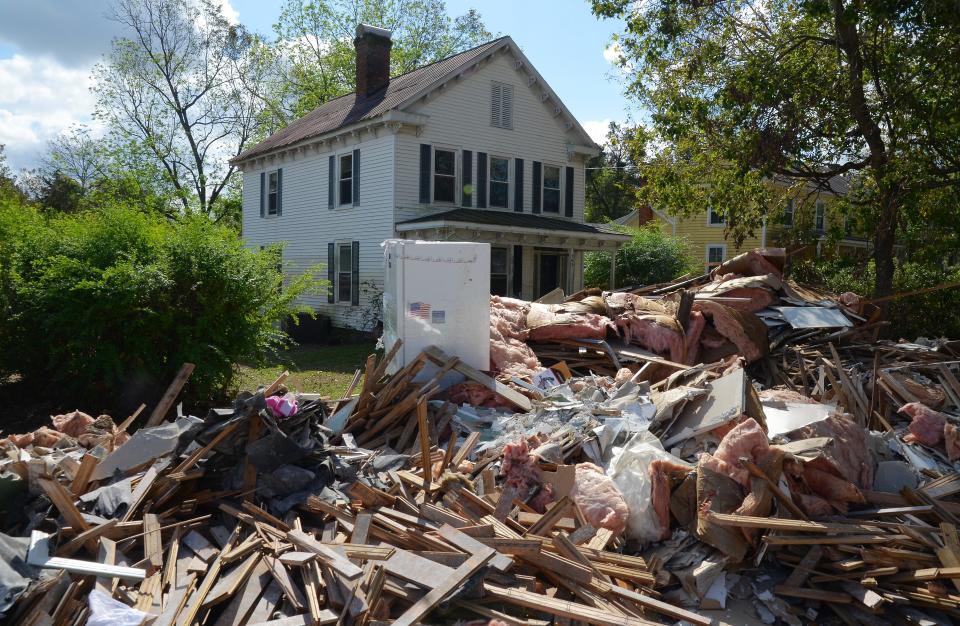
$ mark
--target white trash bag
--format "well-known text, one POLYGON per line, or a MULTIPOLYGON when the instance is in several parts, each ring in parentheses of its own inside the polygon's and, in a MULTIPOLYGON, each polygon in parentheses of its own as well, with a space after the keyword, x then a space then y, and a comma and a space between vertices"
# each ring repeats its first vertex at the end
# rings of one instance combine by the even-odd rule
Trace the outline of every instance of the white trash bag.
POLYGON ((139 626, 151 615, 128 606, 114 599, 101 591, 95 589, 90 592, 88 599, 90 610, 90 615, 87 622, 87 626, 139 626))
POLYGON ((635 435, 622 447, 615 447, 607 472, 622 494, 628 506, 629 514, 626 533, 629 539, 645 542, 660 539, 662 528, 653 506, 652 497, 652 483, 649 470, 650 464, 656 460, 667 460, 684 466, 689 464, 665 451, 657 437, 647 431, 640 431, 635 435))

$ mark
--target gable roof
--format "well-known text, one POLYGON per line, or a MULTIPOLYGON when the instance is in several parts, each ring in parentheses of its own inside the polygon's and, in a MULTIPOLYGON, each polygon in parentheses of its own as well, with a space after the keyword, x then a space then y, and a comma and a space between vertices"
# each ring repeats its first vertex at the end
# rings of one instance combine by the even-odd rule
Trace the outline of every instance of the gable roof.
POLYGON ((388 112, 409 106, 429 89, 503 48, 509 48, 533 74, 537 80, 563 110, 568 114, 574 125, 591 147, 595 146, 586 132, 532 67, 509 35, 485 43, 473 48, 392 78, 385 87, 366 97, 359 97, 355 92, 330 100, 233 158, 231 162, 236 163, 292 146, 303 141, 318 137, 352 124, 372 120, 388 112))

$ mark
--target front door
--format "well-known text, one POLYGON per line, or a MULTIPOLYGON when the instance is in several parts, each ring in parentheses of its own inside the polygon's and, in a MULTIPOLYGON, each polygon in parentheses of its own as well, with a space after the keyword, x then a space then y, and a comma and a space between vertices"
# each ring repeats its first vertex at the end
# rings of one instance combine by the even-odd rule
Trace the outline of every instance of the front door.
POLYGON ((568 254, 559 252, 537 251, 537 274, 536 299, 559 287, 566 291, 568 290, 567 277, 568 254))

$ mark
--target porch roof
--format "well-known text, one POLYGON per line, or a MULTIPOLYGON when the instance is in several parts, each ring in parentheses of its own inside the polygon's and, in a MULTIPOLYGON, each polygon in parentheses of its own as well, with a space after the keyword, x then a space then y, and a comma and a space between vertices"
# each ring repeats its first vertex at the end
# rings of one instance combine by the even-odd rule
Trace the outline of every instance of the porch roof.
POLYGON ((397 232, 421 231, 432 229, 453 228, 495 232, 507 232, 520 234, 564 236, 621 243, 629 241, 631 236, 621 232, 615 228, 604 224, 580 223, 563 219, 525 213, 464 208, 460 208, 396 223, 397 232))

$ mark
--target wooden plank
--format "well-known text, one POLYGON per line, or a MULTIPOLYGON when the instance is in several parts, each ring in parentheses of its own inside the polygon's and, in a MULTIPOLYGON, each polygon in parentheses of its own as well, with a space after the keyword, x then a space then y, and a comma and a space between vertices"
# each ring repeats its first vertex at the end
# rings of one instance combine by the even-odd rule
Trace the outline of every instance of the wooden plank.
POLYGON ((453 573, 453 569, 405 550, 397 549, 393 555, 383 563, 384 569, 389 573, 402 579, 422 587, 431 588, 441 585, 453 573))
MULTIPOLYGON (((464 533, 450 525, 446 524, 437 531, 442 538, 458 548, 471 555, 484 553, 489 547, 476 539, 464 533)), ((499 571, 504 572, 508 571, 513 565, 513 559, 507 555, 496 552, 493 559, 490 561, 490 565, 499 571)))
POLYGON ((80 465, 71 483, 70 490, 75 496, 83 495, 88 489, 91 477, 99 461, 97 457, 87 452, 82 458, 80 465))
POLYGON ((302 615, 281 618, 249 624, 246 626, 320 626, 337 622, 340 618, 337 614, 325 608, 318 616, 302 615))
POLYGON ((204 537, 195 531, 191 531, 182 538, 182 542, 199 558, 205 562, 209 563, 217 556, 218 550, 204 537))
POLYGON ((558 501, 539 518, 530 528, 528 534, 543 536, 547 535, 552 529, 561 519, 573 502, 568 496, 564 496, 558 501))
MULTIPOLYGON (((116 556, 116 543, 110 539, 102 537, 99 540, 98 561, 104 565, 114 565, 116 556)), ((113 584, 99 576, 94 583, 95 588, 111 597, 113 590, 113 584)))
POLYGON ((340 574, 349 580, 353 580, 362 576, 363 570, 351 562, 328 547, 322 544, 302 531, 291 530, 287 534, 287 539, 296 545, 303 549, 317 553, 322 560, 340 574))
POLYGON ((708 626, 712 624, 712 620, 698 614, 628 589, 613 585, 610 590, 615 594, 632 601, 645 608, 657 613, 674 619, 691 623, 700 626, 708 626))
POLYGON ((63 557, 68 557, 75 553, 81 546, 88 545, 91 538, 98 540, 105 534, 118 524, 118 520, 114 518, 104 523, 89 529, 75 536, 69 541, 58 548, 56 556, 63 557))
POLYGON ((432 469, 430 449, 430 442, 429 429, 427 419, 427 406, 426 399, 422 397, 418 401, 416 409, 419 434, 419 440, 421 452, 421 464, 423 475, 423 490, 429 493, 432 476, 432 469))
POLYGON ((822 554, 822 548, 818 545, 813 545, 797 566, 793 570, 784 583, 785 585, 793 587, 801 587, 805 583, 807 578, 821 558, 822 554))
POLYGON ((583 604, 556 599, 547 595, 530 592, 522 589, 514 588, 510 589, 484 582, 484 590, 487 597, 506 603, 524 607, 559 617, 583 622, 600 626, 652 626, 657 623, 639 618, 616 614, 583 604))
MULTIPOLYGON (((458 361, 453 368, 471 380, 498 394, 525 412, 529 412, 532 408, 532 402, 525 396, 504 384, 490 377, 476 369, 462 362, 458 361)), ((439 367, 452 358, 436 346, 429 346, 422 352, 439 367)))
POLYGON ((472 555, 463 565, 459 567, 441 584, 432 589, 402 614, 398 619, 393 622, 393 626, 412 626, 418 623, 425 617, 451 592, 486 565, 495 556, 495 551, 489 548, 472 555))
POLYGON ((275 581, 280 587, 288 602, 298 611, 304 611, 307 607, 307 601, 300 589, 293 581, 288 571, 278 559, 270 556, 265 556, 264 559, 270 569, 275 581))
POLYGON ((784 585, 776 585, 772 591, 778 595, 808 599, 840 604, 847 604, 852 603, 853 599, 851 596, 845 593, 828 591, 803 587, 791 587, 784 585))
POLYGON ((145 560, 149 563, 152 568, 161 568, 163 561, 163 548, 161 536, 161 525, 158 516, 154 514, 146 514, 143 516, 144 528, 144 552, 145 560))
POLYGON ((160 424, 169 411, 180 392, 194 371, 195 365, 191 363, 184 363, 166 391, 158 402, 146 423, 146 426, 155 426, 160 424))

